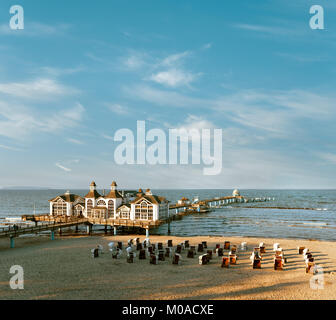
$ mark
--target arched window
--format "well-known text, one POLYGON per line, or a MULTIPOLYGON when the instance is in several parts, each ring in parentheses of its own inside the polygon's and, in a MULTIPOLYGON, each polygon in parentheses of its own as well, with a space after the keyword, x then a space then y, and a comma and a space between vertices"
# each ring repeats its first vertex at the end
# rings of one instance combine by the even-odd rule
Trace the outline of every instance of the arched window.
POLYGON ((97 202, 97 206, 106 206, 106 204, 104 200, 100 200, 97 202))
POLYGON ((153 205, 146 202, 147 201, 142 201, 141 204, 136 204, 135 207, 135 219, 144 220, 152 220, 153 218, 153 205))
POLYGON ((114 202, 113 200, 109 200, 108 203, 108 218, 114 218, 114 202))
POLYGON ((74 208, 74 214, 77 218, 78 217, 82 216, 83 211, 83 207, 80 205, 76 205, 74 208))
POLYGON ((53 216, 62 215, 66 215, 67 213, 67 206, 66 202, 61 199, 60 198, 57 202, 53 203, 52 208, 52 212, 53 216))
POLYGON ((90 217, 91 217, 92 214, 93 202, 92 200, 88 200, 87 203, 87 216, 90 217))

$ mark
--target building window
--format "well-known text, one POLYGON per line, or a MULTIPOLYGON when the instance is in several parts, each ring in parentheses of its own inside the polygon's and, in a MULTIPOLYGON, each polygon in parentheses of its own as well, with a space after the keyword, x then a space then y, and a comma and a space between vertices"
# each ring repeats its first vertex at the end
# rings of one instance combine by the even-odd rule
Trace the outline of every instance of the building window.
POLYGON ((62 215, 66 215, 67 213, 67 203, 60 199, 55 203, 52 206, 52 214, 53 216, 62 215))
POLYGON ((90 217, 91 217, 92 213, 93 204, 92 200, 88 200, 87 203, 87 216, 90 217))
POLYGON ((153 205, 151 204, 146 204, 148 203, 144 201, 139 205, 140 204, 135 205, 135 219, 144 220, 153 220, 153 205))
POLYGON ((81 205, 76 205, 78 206, 75 206, 74 210, 74 214, 77 218, 78 217, 82 216, 83 211, 83 207, 81 205))
POLYGON ((106 204, 104 200, 100 200, 97 202, 97 206, 105 206, 106 204))
POLYGON ((113 200, 109 200, 108 203, 108 218, 114 218, 114 202, 113 200))
POLYGON ((120 218, 125 219, 129 219, 130 217, 130 211, 127 209, 121 209, 120 212, 120 218))

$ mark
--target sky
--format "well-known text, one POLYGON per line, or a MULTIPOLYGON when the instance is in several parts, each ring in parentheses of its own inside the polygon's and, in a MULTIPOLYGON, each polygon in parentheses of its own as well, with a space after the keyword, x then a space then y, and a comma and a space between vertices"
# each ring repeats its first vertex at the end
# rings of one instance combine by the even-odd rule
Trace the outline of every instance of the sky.
POLYGON ((114 179, 120 188, 252 188, 304 188, 309 189, 336 188, 336 145, 335 141, 336 99, 336 3, 325 0, 238 0, 234 1, 166 0, 121 1, 111 0, 90 1, 38 0, 1 0, 0 5, 0 187, 25 186, 60 188, 87 188, 93 179, 99 188, 107 188, 114 179), (208 176, 203 174, 204 165, 137 165, 115 164, 114 153, 119 143, 112 138, 118 129, 127 128, 135 131, 138 120, 146 121, 146 129, 158 128, 166 131, 170 128, 222 129, 222 171, 219 175, 208 176), (309 25, 311 5, 320 4, 324 9, 325 30, 312 30, 309 25), (21 5, 24 10, 24 30, 9 29, 10 9, 11 5, 21 5))

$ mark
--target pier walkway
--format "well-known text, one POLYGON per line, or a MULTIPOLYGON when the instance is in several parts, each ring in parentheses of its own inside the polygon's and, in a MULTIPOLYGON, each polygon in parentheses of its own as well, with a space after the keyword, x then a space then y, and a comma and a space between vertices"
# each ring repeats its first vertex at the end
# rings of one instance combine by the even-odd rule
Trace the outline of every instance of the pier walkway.
POLYGON ((77 226, 81 224, 87 223, 87 219, 83 218, 82 219, 69 217, 57 217, 60 219, 48 220, 39 220, 45 222, 39 225, 36 219, 38 216, 23 216, 22 219, 24 221, 30 220, 35 222, 35 226, 26 226, 16 225, 0 228, 0 238, 9 237, 10 241, 11 248, 15 247, 14 246, 14 238, 22 235, 29 234, 35 234, 47 231, 51 231, 51 238, 54 239, 54 231, 62 228, 67 227, 77 226), (31 217, 31 219, 27 218, 31 217))

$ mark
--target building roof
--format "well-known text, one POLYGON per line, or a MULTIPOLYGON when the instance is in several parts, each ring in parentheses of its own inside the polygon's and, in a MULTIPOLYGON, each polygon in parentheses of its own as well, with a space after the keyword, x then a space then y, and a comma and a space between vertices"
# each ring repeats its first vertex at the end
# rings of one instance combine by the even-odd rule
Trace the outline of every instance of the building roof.
POLYGON ((164 197, 153 195, 143 195, 139 196, 130 203, 137 203, 144 199, 150 202, 150 203, 157 204, 166 203, 168 202, 166 198, 164 197))
POLYGON ((54 202, 59 198, 63 199, 66 202, 72 202, 83 203, 86 201, 81 196, 74 194, 72 194, 68 192, 64 193, 66 194, 60 195, 54 198, 49 200, 49 202, 54 202))
POLYGON ((87 198, 96 198, 94 199, 101 197, 101 195, 95 190, 90 190, 89 193, 84 197, 87 198))
POLYGON ((117 208, 117 211, 121 209, 123 207, 127 207, 129 210, 131 208, 130 204, 123 204, 117 208))
POLYGON ((111 198, 115 199, 118 198, 122 198, 122 196, 119 191, 115 190, 110 190, 110 192, 104 197, 107 198, 111 198))

